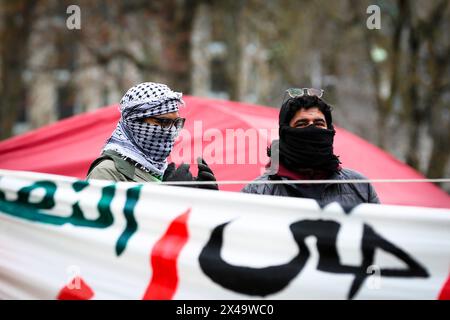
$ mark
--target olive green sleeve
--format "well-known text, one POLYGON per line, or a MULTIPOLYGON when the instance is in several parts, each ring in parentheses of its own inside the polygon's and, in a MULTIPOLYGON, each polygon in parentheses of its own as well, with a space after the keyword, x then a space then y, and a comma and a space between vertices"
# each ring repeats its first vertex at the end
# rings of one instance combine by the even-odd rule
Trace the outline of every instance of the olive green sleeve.
POLYGON ((111 160, 105 160, 101 162, 97 165, 97 166, 93 168, 89 174, 86 179, 93 179, 102 180, 117 181, 115 182, 122 181, 129 181, 124 175, 117 171, 117 170, 113 161, 111 160))

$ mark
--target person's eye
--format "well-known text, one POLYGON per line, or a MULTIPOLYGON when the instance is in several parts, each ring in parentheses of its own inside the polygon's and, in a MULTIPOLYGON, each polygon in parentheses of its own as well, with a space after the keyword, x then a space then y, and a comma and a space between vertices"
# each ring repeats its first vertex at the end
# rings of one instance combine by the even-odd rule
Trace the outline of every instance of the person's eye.
POLYGON ((326 125, 324 121, 317 121, 313 124, 316 126, 321 127, 326 127, 326 125))
POLYGON ((173 120, 165 119, 162 121, 163 126, 167 127, 171 125, 172 121, 173 120))
POLYGON ((298 127, 296 128, 300 127, 301 128, 306 126, 308 124, 305 122, 297 122, 295 125, 295 127, 298 127))
POLYGON ((169 127, 171 125, 172 121, 173 120, 162 118, 156 118, 156 121, 163 127, 169 127))

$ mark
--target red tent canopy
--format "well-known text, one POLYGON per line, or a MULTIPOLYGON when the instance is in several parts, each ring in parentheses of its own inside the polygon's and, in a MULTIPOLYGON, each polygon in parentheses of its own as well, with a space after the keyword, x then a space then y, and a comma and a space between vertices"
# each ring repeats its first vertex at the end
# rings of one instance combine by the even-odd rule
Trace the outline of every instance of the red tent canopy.
MULTIPOLYGON (((186 108, 182 112, 187 113, 185 127, 172 153, 172 159, 177 163, 182 161, 192 163, 195 158, 202 154, 213 170, 218 180, 252 180, 261 174, 268 159, 264 153, 272 138, 276 138, 278 113, 277 109, 234 102, 185 96, 186 108)), ((94 112, 82 114, 7 140, 0 143, 0 168, 4 169, 23 170, 50 173, 84 178, 90 164, 99 154, 104 143, 114 129, 119 118, 118 107, 114 105, 100 109, 94 112)), ((422 175, 372 144, 341 128, 337 128, 335 143, 335 153, 339 155, 344 167, 355 169, 371 179, 423 179, 422 175)), ((376 183, 375 187, 382 203, 450 208, 450 196, 431 183, 376 183)), ((220 190, 237 191, 241 189, 243 185, 221 185, 220 190)), ((195 173, 193 165, 191 170, 195 173)))

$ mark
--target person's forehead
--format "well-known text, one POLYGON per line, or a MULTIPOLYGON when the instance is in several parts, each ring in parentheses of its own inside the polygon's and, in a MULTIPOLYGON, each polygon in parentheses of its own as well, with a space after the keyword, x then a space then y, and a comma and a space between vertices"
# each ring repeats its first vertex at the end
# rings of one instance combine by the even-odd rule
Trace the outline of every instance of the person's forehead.
POLYGON ((315 116, 315 117, 319 116, 324 118, 325 117, 323 113, 320 111, 318 107, 312 107, 308 109, 306 109, 302 108, 297 111, 295 115, 296 117, 311 116, 315 116))

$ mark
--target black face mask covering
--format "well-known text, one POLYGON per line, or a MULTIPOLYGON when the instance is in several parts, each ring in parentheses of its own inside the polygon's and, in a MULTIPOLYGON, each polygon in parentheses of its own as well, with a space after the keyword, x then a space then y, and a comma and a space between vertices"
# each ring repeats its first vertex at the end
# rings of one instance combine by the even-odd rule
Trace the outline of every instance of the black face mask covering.
POLYGON ((337 172, 340 162, 338 157, 333 154, 333 144, 335 132, 334 128, 330 129, 323 129, 313 126, 309 126, 305 128, 293 128, 287 125, 281 125, 279 132, 280 133, 279 148, 280 162, 287 168, 294 171, 305 169, 321 170, 331 172, 337 172))

